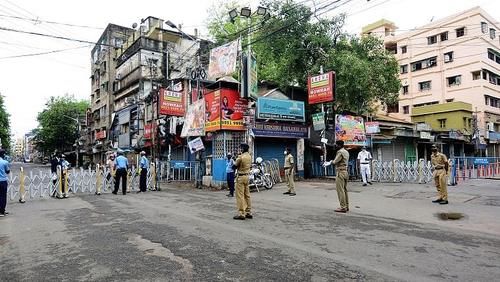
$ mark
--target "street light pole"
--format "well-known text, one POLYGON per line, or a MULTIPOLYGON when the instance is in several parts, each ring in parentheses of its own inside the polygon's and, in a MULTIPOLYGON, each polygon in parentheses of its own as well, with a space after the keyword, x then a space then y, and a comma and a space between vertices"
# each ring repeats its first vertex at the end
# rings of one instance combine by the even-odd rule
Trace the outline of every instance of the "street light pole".
POLYGON ((77 123, 77 138, 75 143, 76 157, 76 167, 79 168, 79 141, 81 128, 81 124, 79 119, 78 118, 70 117, 72 116, 62 115, 65 117, 71 119, 77 123))

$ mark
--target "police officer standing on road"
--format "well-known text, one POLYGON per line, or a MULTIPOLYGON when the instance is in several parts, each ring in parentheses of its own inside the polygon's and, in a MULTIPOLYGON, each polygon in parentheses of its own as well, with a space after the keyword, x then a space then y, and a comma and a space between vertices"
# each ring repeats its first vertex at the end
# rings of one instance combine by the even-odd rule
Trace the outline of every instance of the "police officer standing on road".
POLYGON ((292 154, 291 155, 291 150, 290 148, 286 148, 284 152, 285 156, 284 168, 288 191, 282 194, 293 196, 297 195, 296 194, 295 190, 294 175, 295 169, 294 158, 292 154))
POLYGON ((0 217, 3 217, 9 213, 5 211, 6 207, 7 197, 8 177, 7 176, 10 172, 10 168, 9 163, 5 158, 6 153, 4 149, 0 149, 0 217))
POLYGON ((127 187, 127 176, 128 164, 128 160, 127 158, 123 156, 123 152, 119 151, 118 153, 118 157, 116 158, 115 163, 116 174, 114 191, 112 193, 116 195, 118 191, 120 182, 120 178, 121 179, 122 185, 122 191, 123 195, 126 195, 127 187))
POLYGON ((367 186, 367 184, 368 184, 372 185, 371 180, 371 172, 370 163, 372 159, 372 156, 370 152, 366 150, 366 146, 363 146, 361 151, 358 154, 357 161, 358 159, 361 174, 363 182, 363 186, 367 186))
POLYGON ((252 159, 249 153, 249 146, 246 144, 241 144, 240 146, 241 154, 239 155, 233 168, 237 169, 236 188, 236 198, 238 211, 238 215, 232 217, 237 220, 245 220, 246 218, 250 219, 254 218, 251 212, 251 203, 249 185, 249 174, 251 169, 252 159))
POLYGON ((140 169, 140 190, 136 193, 146 192, 147 188, 147 178, 149 163, 148 159, 147 159, 145 151, 141 151, 140 154, 141 156, 139 165, 140 169))
POLYGON ((349 209, 349 204, 347 188, 347 184, 349 175, 347 170, 348 166, 349 155, 348 151, 344 147, 344 141, 338 139, 335 144, 335 149, 337 149, 336 158, 332 161, 324 163, 324 166, 328 166, 334 164, 336 168, 336 180, 335 180, 338 197, 340 205, 340 208, 335 209, 335 212, 346 213, 349 209))
POLYGON ((448 204, 447 181, 447 175, 449 164, 446 156, 442 153, 438 152, 438 149, 436 145, 432 145, 431 148, 432 153, 431 156, 431 162, 434 170, 433 173, 433 178, 439 195, 437 199, 431 202, 442 204, 448 204))

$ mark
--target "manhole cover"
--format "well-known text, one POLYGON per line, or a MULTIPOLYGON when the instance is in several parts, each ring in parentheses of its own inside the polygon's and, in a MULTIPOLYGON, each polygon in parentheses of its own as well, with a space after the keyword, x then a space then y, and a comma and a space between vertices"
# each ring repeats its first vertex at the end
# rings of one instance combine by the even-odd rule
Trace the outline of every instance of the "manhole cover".
POLYGON ((450 212, 446 213, 445 212, 441 213, 437 213, 436 215, 439 219, 444 220, 458 220, 464 217, 465 216, 461 213, 454 212, 450 212))

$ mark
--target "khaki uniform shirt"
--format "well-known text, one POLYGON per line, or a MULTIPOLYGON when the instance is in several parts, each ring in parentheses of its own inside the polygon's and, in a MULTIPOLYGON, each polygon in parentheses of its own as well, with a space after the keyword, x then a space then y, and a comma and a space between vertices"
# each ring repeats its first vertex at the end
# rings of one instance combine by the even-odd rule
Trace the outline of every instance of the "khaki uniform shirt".
POLYGON ((294 159, 292 154, 287 154, 285 158, 284 168, 287 169, 294 168, 294 159))
POLYGON ((247 152, 245 152, 238 157, 235 164, 237 168, 237 173, 240 174, 247 174, 250 172, 251 166, 252 163, 250 154, 247 152))
POLYGON ((446 155, 445 155, 442 153, 439 152, 431 154, 431 163, 434 169, 444 169, 445 167, 445 165, 448 161, 446 155))
POLYGON ((343 148, 341 148, 341 149, 337 151, 335 159, 333 161, 333 165, 335 165, 337 170, 347 170, 348 165, 349 155, 348 151, 343 148))

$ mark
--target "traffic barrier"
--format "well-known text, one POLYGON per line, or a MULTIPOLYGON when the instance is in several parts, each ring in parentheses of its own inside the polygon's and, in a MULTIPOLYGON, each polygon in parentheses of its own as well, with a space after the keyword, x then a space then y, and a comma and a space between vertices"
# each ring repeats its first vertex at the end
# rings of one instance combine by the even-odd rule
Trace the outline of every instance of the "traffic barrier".
POLYGON ((24 174, 24 170, 21 166, 20 170, 19 181, 19 202, 21 203, 25 203, 25 191, 24 174))

